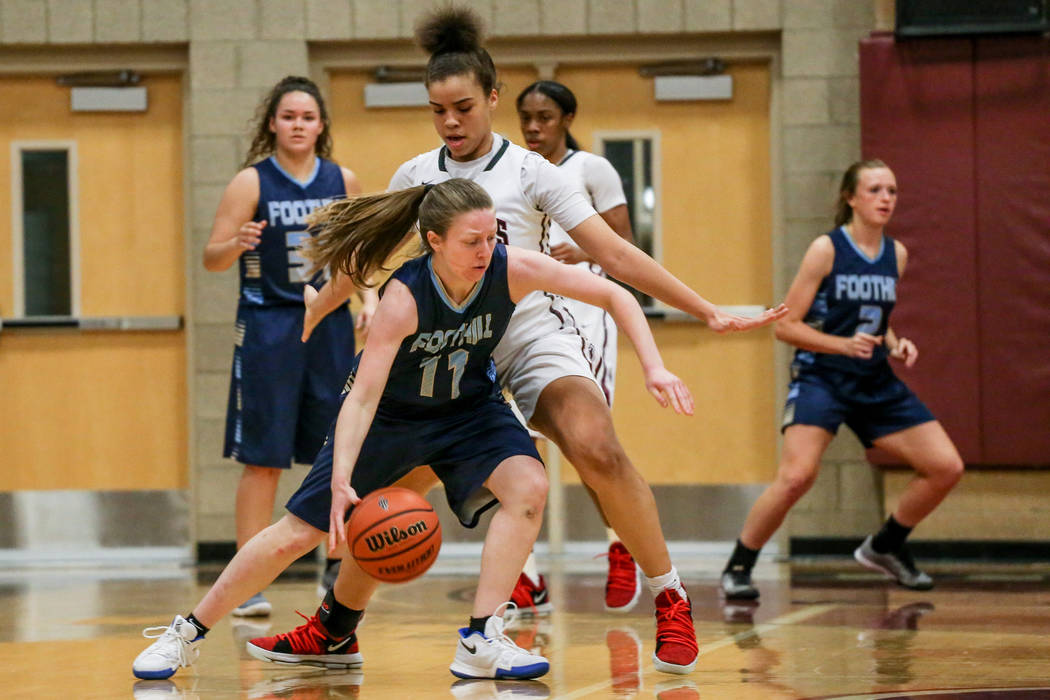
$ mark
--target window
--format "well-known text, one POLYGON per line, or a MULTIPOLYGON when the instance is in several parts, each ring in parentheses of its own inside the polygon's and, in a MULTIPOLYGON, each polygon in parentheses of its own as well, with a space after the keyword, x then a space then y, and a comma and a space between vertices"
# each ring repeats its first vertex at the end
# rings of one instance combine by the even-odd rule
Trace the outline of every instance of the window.
MULTIPOLYGON (((659 131, 647 132, 599 132, 594 135, 595 150, 609 160, 622 179, 636 245, 660 263, 662 255, 660 233, 659 131)), ((637 291, 632 290, 644 308, 654 306, 652 298, 637 291)))
POLYGON ((76 222, 76 152, 74 143, 62 141, 12 142, 12 228, 14 244, 14 284, 15 316, 75 316, 79 314, 79 275, 76 222))

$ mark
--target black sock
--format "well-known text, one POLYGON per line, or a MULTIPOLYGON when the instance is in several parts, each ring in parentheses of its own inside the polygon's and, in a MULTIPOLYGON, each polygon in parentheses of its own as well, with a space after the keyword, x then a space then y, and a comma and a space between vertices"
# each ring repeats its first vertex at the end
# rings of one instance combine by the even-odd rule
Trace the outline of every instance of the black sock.
POLYGON ((480 618, 470 617, 469 627, 470 631, 476 631, 484 635, 487 622, 491 616, 485 616, 480 618))
POLYGON ((333 639, 341 639, 352 633, 356 628, 364 612, 363 610, 357 610, 344 606, 335 599, 334 589, 328 589, 318 612, 319 620, 333 639))
POLYGON ((902 525, 891 515, 886 522, 872 540, 872 547, 875 552, 882 554, 899 551, 903 547, 905 540, 913 529, 902 525))
POLYGON ((203 637, 209 630, 209 628, 205 626, 191 613, 186 616, 185 620, 195 627, 198 631, 198 637, 203 637))
POLYGON ((742 570, 749 573, 753 568, 758 556, 760 549, 750 549, 738 539, 733 552, 725 568, 725 571, 734 570, 742 570))

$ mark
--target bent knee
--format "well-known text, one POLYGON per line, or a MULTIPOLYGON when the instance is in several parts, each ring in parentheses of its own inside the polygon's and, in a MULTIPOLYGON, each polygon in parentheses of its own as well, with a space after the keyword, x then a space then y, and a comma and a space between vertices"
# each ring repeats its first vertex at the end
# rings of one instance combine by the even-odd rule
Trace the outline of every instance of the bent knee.
POLYGON ((930 471, 933 476, 950 488, 957 484, 960 480, 965 470, 965 466, 961 458, 957 455, 953 455, 939 461, 930 471))
POLYGON ((782 488, 796 501, 808 492, 815 482, 817 477, 817 470, 806 466, 788 466, 781 469, 777 476, 777 480, 782 488))
POLYGON ((599 440, 578 440, 565 451, 565 456, 577 470, 583 480, 589 484, 594 480, 610 479, 617 480, 624 478, 635 470, 617 439, 613 436, 599 440))

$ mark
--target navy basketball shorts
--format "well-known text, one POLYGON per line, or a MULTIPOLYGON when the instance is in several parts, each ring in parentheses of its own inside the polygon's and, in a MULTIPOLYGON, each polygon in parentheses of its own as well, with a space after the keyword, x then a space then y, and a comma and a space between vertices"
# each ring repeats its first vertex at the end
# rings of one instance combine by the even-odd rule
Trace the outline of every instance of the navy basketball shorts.
MULTIPOLYGON (((377 489, 391 485, 418 466, 429 464, 443 483, 450 508, 465 527, 475 528, 482 513, 497 504, 496 498, 482 485, 502 462, 510 457, 525 455, 541 461, 532 440, 503 398, 495 396, 471 410, 426 420, 404 420, 376 414, 362 447, 351 477, 351 484, 360 498, 377 489)), ((289 512, 322 531, 328 531, 330 519, 334 424, 310 472, 285 506, 289 512)))
POLYGON ((300 342, 304 307, 290 305, 275 307, 239 307, 237 316, 235 345, 228 403, 224 455, 244 464, 288 469, 292 462, 312 464, 338 411, 340 393, 351 368, 354 356, 353 320, 345 306, 328 315, 316 328, 307 343, 300 342))
POLYGON ((865 448, 870 448, 877 439, 935 419, 926 406, 887 366, 883 371, 868 376, 851 374, 824 369, 803 371, 790 383, 781 430, 793 425, 801 424, 821 427, 834 434, 843 422, 857 435, 865 448))

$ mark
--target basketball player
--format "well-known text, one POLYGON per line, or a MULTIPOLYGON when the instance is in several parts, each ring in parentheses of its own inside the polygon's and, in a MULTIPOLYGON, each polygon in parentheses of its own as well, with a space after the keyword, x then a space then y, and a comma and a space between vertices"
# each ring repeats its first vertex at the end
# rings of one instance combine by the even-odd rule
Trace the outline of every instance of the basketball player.
MULTIPOLYGON (((220 202, 203 256, 204 268, 220 272, 239 262, 240 285, 233 366, 228 403, 224 455, 244 464, 236 496, 236 537, 238 549, 270 523, 280 471, 290 468, 292 461, 311 464, 338 409, 338 392, 353 356, 354 331, 345 298, 306 345, 299 341, 302 324, 304 283, 323 279, 308 277, 298 247, 307 236, 304 217, 321 204, 361 191, 355 174, 328 159, 331 149, 328 114, 317 86, 307 78, 288 76, 275 85, 259 107, 252 142, 243 168, 229 183, 220 202)), ((260 592, 255 592, 233 612, 240 616, 269 615, 272 606, 260 592)), ((370 294, 357 322, 363 327, 374 311, 374 294, 370 294)))
MULTIPOLYGON (((429 464, 444 484, 450 507, 466 527, 475 527, 481 513, 499 503, 488 529, 471 620, 460 632, 451 672, 462 678, 536 678, 549 670, 548 660, 518 647, 503 634, 502 611, 539 530, 547 491, 546 475, 531 439, 502 396, 492 357, 518 302, 540 289, 576 297, 607 309, 622 326, 638 353, 647 387, 660 404, 691 415, 693 400, 684 383, 665 369, 644 315, 631 294, 596 275, 562 266, 543 254, 497 245, 498 226, 491 198, 480 185, 461 178, 437 184, 338 201, 320 210, 312 221, 320 230, 310 252, 316 268, 338 269, 360 285, 414 233, 416 220, 428 253, 401 266, 386 283, 365 350, 358 357, 338 416, 311 471, 287 505, 289 513, 245 544, 189 617, 176 616, 170 626, 145 630, 144 635, 158 639, 135 659, 132 670, 138 678, 166 678, 195 661, 205 633, 247 593, 269 582, 291 563, 327 538, 331 550, 345 543, 345 520, 360 496, 393 483, 421 464, 429 464)), ((376 585, 348 554, 338 577, 364 582, 340 603, 330 590, 316 615, 294 633, 248 643, 248 652, 269 661, 301 661, 297 652, 320 643, 326 653, 321 665, 351 667, 362 664, 353 630, 376 585)), ((307 305, 317 300, 307 287, 307 305)))
POLYGON ((822 455, 842 422, 849 426, 866 447, 878 446, 912 466, 917 473, 879 533, 867 537, 853 555, 862 565, 883 572, 908 589, 932 589, 932 579, 916 567, 904 542, 911 530, 937 506, 963 475, 963 462, 941 424, 894 373, 888 359, 900 360, 909 369, 918 359, 915 343, 895 333, 888 321, 895 304, 897 284, 907 265, 907 249, 883 232, 897 203, 897 185, 893 172, 879 159, 853 163, 842 177, 834 230, 817 238, 808 249, 785 300, 791 311, 777 326, 777 338, 797 347, 783 420, 783 450, 777 476, 752 507, 720 582, 727 599, 755 599, 759 595, 750 574, 760 549, 777 530, 790 508, 814 483, 822 455))
MULTIPOLYGON (((611 228, 627 242, 633 243, 633 235, 627 203, 620 176, 609 161, 601 156, 582 150, 569 130, 577 111, 576 96, 563 84, 548 79, 532 83, 519 94, 516 101, 522 135, 528 147, 559 167, 611 228)), ((617 354, 616 325, 603 309, 566 298, 563 304, 588 342, 587 356, 596 380, 611 408, 614 395, 617 354)), ((641 595, 641 572, 633 558, 609 524, 593 491, 587 488, 604 522, 609 543, 607 555, 608 571, 605 589, 605 607, 607 611, 626 612, 633 608, 641 595)), ((538 573, 534 555, 530 554, 511 600, 521 609, 532 607, 539 613, 551 607, 544 577, 538 573)), ((555 222, 551 222, 549 233, 550 254, 558 261, 579 266, 604 277, 603 269, 555 222)))
MULTIPOLYGON (((434 125, 445 145, 405 162, 391 179, 391 190, 462 177, 481 184, 496 203, 499 240, 538 252, 549 253, 546 221, 552 218, 612 276, 702 319, 716 332, 746 330, 768 324, 787 312, 782 306, 750 319, 724 313, 684 285, 649 257, 614 233, 559 169, 548 161, 492 132, 492 116, 498 102, 496 69, 489 54, 480 44, 480 19, 471 9, 445 5, 426 13, 416 35, 430 56, 425 76, 434 125)), ((642 568, 656 603, 657 641, 653 659, 658 671, 687 674, 694 668, 698 652, 689 599, 667 552, 652 491, 627 457, 615 434, 609 405, 583 352, 585 341, 557 295, 539 292, 519 303, 505 337, 493 355, 500 378, 531 425, 555 442, 597 495, 603 511, 642 568)), ((412 487, 424 492, 434 481, 414 476, 412 487)), ((301 655, 304 662, 315 662, 320 649, 301 655)), ((340 297, 326 284, 321 300, 340 297)), ((328 306, 322 301, 315 310, 322 315, 328 306)), ((337 580, 336 593, 348 584, 337 580)))

